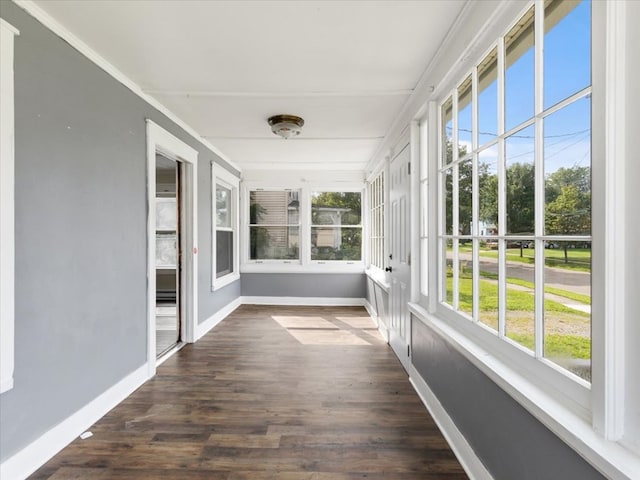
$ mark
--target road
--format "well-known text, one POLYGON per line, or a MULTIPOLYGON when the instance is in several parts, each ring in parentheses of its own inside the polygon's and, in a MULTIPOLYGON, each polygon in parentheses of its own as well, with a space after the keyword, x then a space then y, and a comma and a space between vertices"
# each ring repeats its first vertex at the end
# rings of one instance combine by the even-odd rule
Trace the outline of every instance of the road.
MULTIPOLYGON (((589 296, 591 295, 591 277, 590 273, 551 267, 545 267, 545 285, 589 296)), ((534 266, 529 264, 507 261, 507 277, 520 279, 525 281, 534 282, 534 266)), ((480 270, 496 274, 498 273, 498 264, 497 259, 480 257, 480 270)), ((465 253, 460 253, 459 258, 466 261, 471 262, 472 258, 471 254, 465 253)))

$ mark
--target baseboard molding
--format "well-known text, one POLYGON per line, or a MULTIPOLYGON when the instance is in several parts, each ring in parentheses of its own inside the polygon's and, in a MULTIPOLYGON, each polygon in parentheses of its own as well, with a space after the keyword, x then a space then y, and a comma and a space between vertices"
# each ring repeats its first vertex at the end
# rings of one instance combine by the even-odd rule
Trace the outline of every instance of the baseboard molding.
POLYGON ((365 306, 365 298, 350 298, 328 297, 281 297, 259 296, 242 296, 242 304, 265 305, 285 305, 308 306, 365 306))
POLYGON ((237 297, 237 298, 218 311, 203 322, 197 325, 196 330, 195 341, 197 341, 217 325, 242 304, 242 297, 237 297))
POLYGON ((460 463, 471 480, 493 480, 493 478, 476 454, 439 401, 435 395, 415 368, 411 364, 410 369, 410 381, 412 385, 436 423, 460 463))
POLYGON ((3 462, 0 466, 0 478, 10 480, 24 479, 34 472, 61 450, 147 381, 148 377, 148 366, 144 364, 89 403, 54 427, 26 447, 3 462))

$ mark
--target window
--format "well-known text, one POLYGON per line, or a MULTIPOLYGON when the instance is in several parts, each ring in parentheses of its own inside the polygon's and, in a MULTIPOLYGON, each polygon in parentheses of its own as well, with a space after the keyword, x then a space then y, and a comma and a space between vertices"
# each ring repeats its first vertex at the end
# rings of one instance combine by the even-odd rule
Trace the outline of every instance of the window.
POLYGON ((243 272, 346 272, 362 272, 364 265, 362 210, 362 190, 355 188, 342 188, 338 191, 326 186, 293 183, 292 188, 278 188, 256 181, 245 184, 245 193, 248 200, 245 204, 245 237, 242 268, 243 272))
POLYGON ((0 18, 0 178, 0 314, 0 393, 13 389, 14 354, 14 246, 15 242, 14 219, 14 110, 13 49, 14 37, 19 32, 0 18))
POLYGON ((311 199, 311 261, 360 261, 362 256, 361 192, 313 192, 311 199))
POLYGON ((276 260, 291 262, 300 262, 300 190, 273 190, 257 189, 249 192, 249 259, 257 261, 276 260))
POLYGON ((384 256, 384 172, 380 172, 371 182, 368 187, 369 203, 369 232, 370 266, 385 269, 384 265, 385 261, 384 256))
POLYGON ((485 327, 507 343, 559 369, 574 380, 587 386, 591 379, 591 2, 552 1, 536 2, 443 101, 440 108, 440 138, 439 187, 442 205, 439 212, 440 304, 460 316, 485 327), (536 65, 543 66, 544 75, 536 76, 536 65), (536 28, 535 21, 542 20, 542 28, 536 28))
POLYGON ((229 284, 239 278, 238 234, 239 214, 238 206, 239 202, 239 179, 220 166, 213 163, 212 167, 213 201, 213 228, 212 241, 213 245, 212 254, 213 261, 212 276, 212 285, 214 290, 229 284))

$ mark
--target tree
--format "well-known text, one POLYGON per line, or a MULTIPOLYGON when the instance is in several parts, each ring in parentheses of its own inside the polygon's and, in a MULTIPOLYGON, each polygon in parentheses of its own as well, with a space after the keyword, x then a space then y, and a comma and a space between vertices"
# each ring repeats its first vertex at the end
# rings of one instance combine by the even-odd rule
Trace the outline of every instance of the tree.
MULTIPOLYGON (((584 234, 591 231, 590 196, 580 191, 579 187, 575 185, 562 185, 559 195, 554 200, 546 205, 545 218, 545 225, 547 234, 566 235, 584 234)), ((564 257, 565 263, 568 263, 568 246, 570 242, 563 241, 564 257)))
POLYGON ((530 163, 514 163, 507 168, 506 177, 506 187, 507 195, 506 199, 507 221, 507 233, 512 234, 533 234, 535 230, 535 172, 534 165, 530 163))

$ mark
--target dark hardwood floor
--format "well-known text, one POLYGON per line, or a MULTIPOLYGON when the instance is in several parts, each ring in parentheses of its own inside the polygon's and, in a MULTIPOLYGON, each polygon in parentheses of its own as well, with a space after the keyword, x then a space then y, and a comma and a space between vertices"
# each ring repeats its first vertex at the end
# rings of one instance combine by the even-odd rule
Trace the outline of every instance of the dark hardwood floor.
POLYGON ((160 366, 156 376, 90 428, 94 436, 76 440, 30 477, 36 479, 134 479, 283 480, 412 479, 464 479, 468 478, 409 382, 403 368, 378 333, 363 307, 304 307, 242 306, 198 342, 187 346, 160 366))

